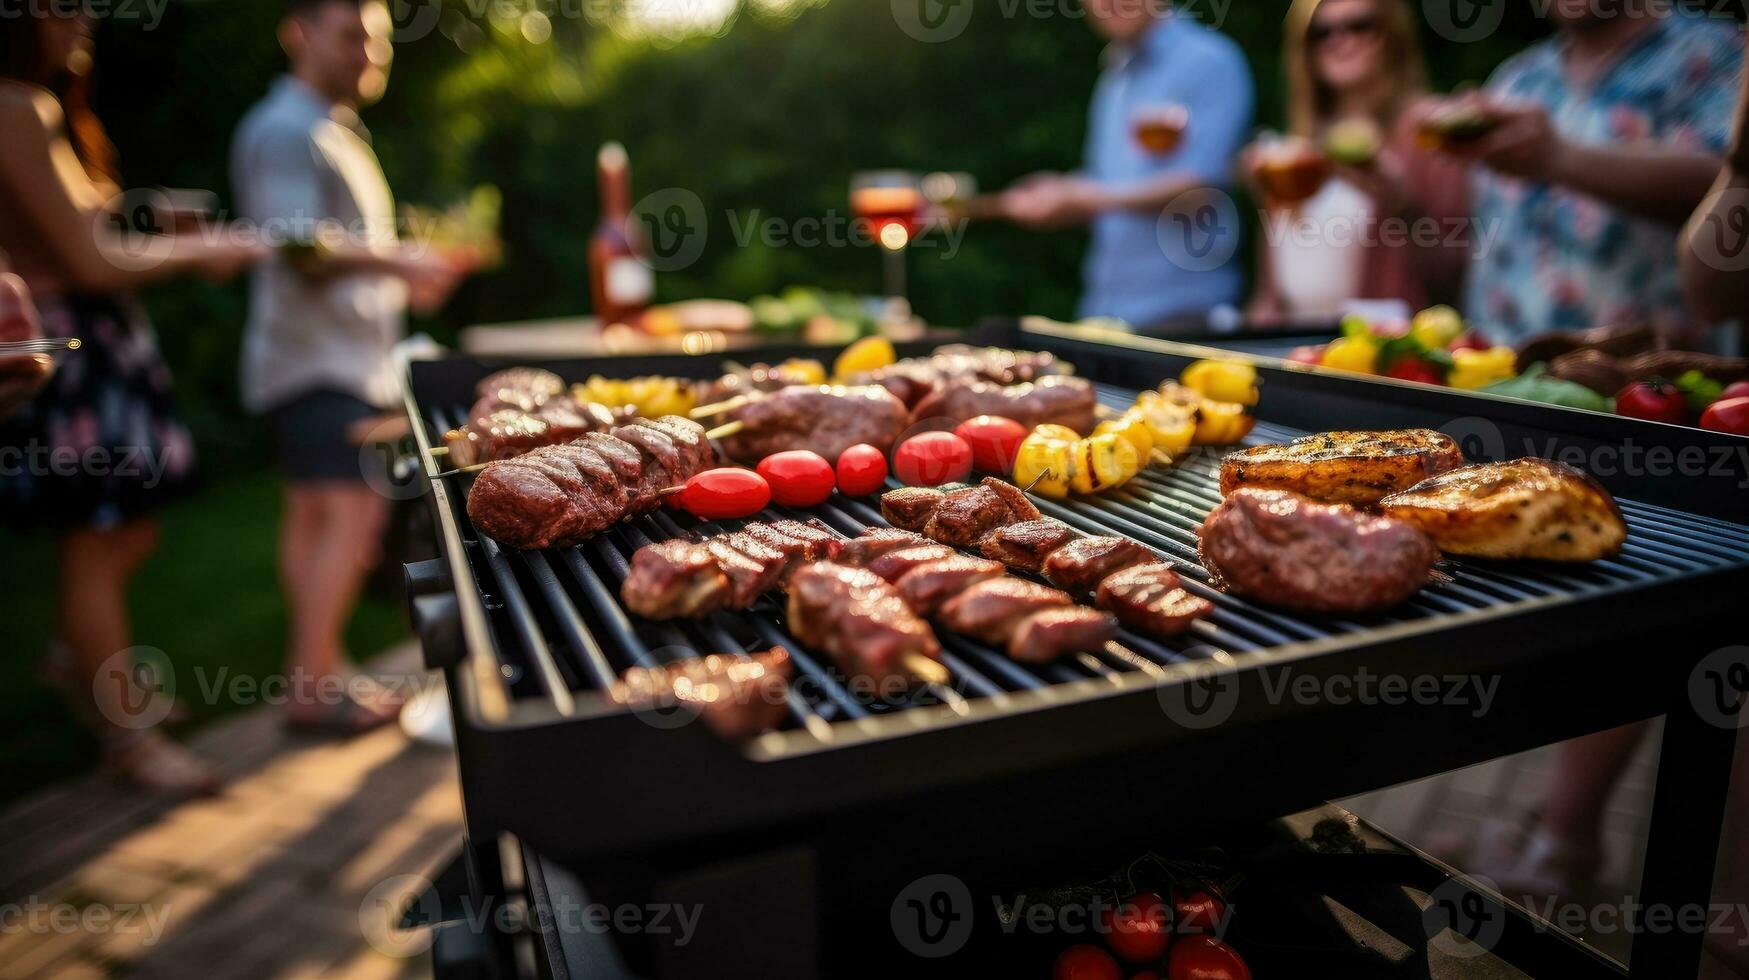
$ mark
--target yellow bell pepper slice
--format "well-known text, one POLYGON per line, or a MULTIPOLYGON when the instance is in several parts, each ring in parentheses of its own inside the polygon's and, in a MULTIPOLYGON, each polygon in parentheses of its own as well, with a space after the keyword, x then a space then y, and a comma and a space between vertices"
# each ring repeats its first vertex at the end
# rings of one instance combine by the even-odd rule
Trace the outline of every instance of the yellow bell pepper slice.
POLYGON ((1255 406, 1259 398, 1257 370, 1253 365, 1238 361, 1209 359, 1195 362, 1182 372, 1180 379, 1184 385, 1215 401, 1255 406))
POLYGON ((1071 482, 1072 489, 1079 494, 1095 494, 1125 484, 1139 472, 1141 458, 1133 444, 1115 434, 1103 434, 1081 440, 1074 444, 1075 467, 1071 482))
POLYGON ((840 378, 888 366, 896 362, 897 354, 893 345, 886 337, 872 336, 860 339, 848 346, 835 361, 833 372, 835 377, 840 378))

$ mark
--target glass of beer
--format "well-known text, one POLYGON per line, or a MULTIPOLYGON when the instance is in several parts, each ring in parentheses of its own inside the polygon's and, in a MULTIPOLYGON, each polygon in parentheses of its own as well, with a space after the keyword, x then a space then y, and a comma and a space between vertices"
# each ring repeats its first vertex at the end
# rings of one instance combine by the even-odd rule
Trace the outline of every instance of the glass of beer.
POLYGON ((1180 145, 1189 124, 1189 111, 1185 106, 1177 104, 1146 105, 1138 109, 1132 119, 1132 132, 1137 143, 1150 154, 1164 155, 1174 152, 1180 145))
POLYGON ((1308 200, 1319 192, 1332 175, 1333 165, 1329 157, 1314 143, 1297 136, 1265 138, 1257 147, 1254 165, 1254 179, 1273 203, 1291 206, 1308 200))

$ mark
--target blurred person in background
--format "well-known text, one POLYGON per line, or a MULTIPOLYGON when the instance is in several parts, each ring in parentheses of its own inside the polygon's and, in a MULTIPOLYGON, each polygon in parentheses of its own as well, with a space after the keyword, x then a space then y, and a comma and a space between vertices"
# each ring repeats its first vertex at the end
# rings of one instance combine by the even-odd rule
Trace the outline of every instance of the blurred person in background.
POLYGON ((50 528, 58 534, 57 632, 66 654, 51 658, 49 671, 100 737, 106 767, 144 787, 182 793, 211 792, 218 786, 212 767, 149 727, 130 727, 132 669, 110 671, 114 679, 97 676, 108 660, 133 646, 127 604, 129 581, 157 544, 157 510, 189 486, 194 466, 194 444, 175 411, 170 375, 134 289, 175 275, 198 274, 214 280, 230 279, 259 257, 260 249, 234 235, 174 235, 141 240, 116 231, 114 207, 120 195, 114 149, 89 107, 93 24, 78 5, 46 5, 0 18, 0 206, 0 242, 38 305, 41 331, 51 338, 79 337, 84 346, 65 355, 39 395, 0 428, 0 445, 23 453, 27 464, 0 469, 0 514, 19 530, 50 528))
MULTIPOLYGON (((52 374, 54 364, 48 355, 23 355, 19 356, 0 356, 0 423, 7 419, 36 397, 52 374)), ((4 252, 0 252, 0 341, 23 341, 42 337, 40 320, 24 280, 12 272, 4 252)))
POLYGON ((290 612, 287 671, 292 683, 288 725, 341 735, 361 732, 395 719, 401 699, 349 672, 343 634, 376 553, 390 502, 366 482, 359 451, 399 399, 391 352, 404 335, 408 309, 430 310, 445 301, 467 268, 464 262, 402 243, 397 236, 392 194, 357 111, 383 95, 392 58, 390 11, 382 0, 289 0, 277 31, 290 68, 239 125, 232 149, 232 173, 241 214, 263 230, 264 237, 298 246, 280 250, 254 270, 242 369, 244 404, 270 418, 287 478, 280 546, 281 581, 290 612))
MULTIPOLYGON (((1681 347, 1701 344, 1707 326, 1685 303, 1674 249, 1680 228, 1705 197, 1723 163, 1744 63, 1742 28, 1733 20, 1676 9, 1663 0, 1614 7, 1585 0, 1554 0, 1546 15, 1556 28, 1555 36, 1506 61, 1493 75, 1483 92, 1463 98, 1495 128, 1478 138, 1445 147, 1453 156, 1479 164, 1471 181, 1471 215, 1493 246, 1473 256, 1463 312, 1485 329, 1511 342, 1547 331, 1634 324, 1650 324, 1681 347)), ((1413 113, 1422 117, 1438 108, 1426 102, 1413 113)))
POLYGON ((1710 320, 1737 320, 1746 331, 1739 341, 1740 349, 1749 349, 1749 270, 1743 267, 1749 264, 1749 73, 1745 74, 1744 88, 1739 100, 1735 133, 1726 165, 1719 175, 1711 193, 1685 229, 1680 252, 1685 293, 1697 313, 1710 320))
MULTIPOLYGON (((1287 16, 1284 55, 1289 135, 1334 152, 1346 142, 1345 159, 1315 195, 1289 209, 1258 187, 1268 225, 1259 244, 1257 280, 1247 319, 1254 323, 1336 315, 1346 301, 1359 298, 1399 300, 1413 310, 1454 299, 1467 257, 1467 244, 1447 244, 1449 229, 1465 215, 1464 164, 1419 148, 1405 110, 1427 93, 1425 63, 1410 10, 1404 0, 1296 0, 1287 16), (1284 221, 1322 231, 1309 237, 1293 233, 1284 221), (1423 226, 1438 233, 1437 239, 1408 233, 1423 226)), ((1261 144, 1247 151, 1245 172, 1255 176, 1261 144)))
POLYGON ((998 196, 997 213, 1023 225, 1044 229, 1089 223, 1093 240, 1084 264, 1080 316, 1118 317, 1144 330, 1240 301, 1243 275, 1231 257, 1239 232, 1210 208, 1208 200, 1190 192, 1229 187, 1237 155, 1253 124, 1254 92, 1248 65, 1236 43, 1159 0, 1088 0, 1086 7, 1093 28, 1110 41, 1105 68, 1092 98, 1083 171, 1074 174, 1036 173, 998 196), (1137 132, 1153 113, 1180 113, 1163 144, 1144 146, 1137 132), (1162 236, 1182 233, 1162 226, 1172 217, 1184 218, 1190 260, 1162 243, 1162 236), (1163 214, 1177 204, 1179 214, 1163 214))

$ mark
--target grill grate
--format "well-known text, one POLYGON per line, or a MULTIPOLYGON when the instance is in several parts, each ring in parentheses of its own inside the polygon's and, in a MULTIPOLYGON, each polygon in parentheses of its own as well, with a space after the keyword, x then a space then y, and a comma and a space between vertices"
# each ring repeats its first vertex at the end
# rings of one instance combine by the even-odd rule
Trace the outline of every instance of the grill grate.
MULTIPOLYGON (((1218 454, 1202 453, 1167 469, 1146 471, 1131 483, 1100 498, 1062 502, 1037 500, 1041 511, 1092 534, 1124 534, 1165 554, 1177 563, 1187 588, 1213 602, 1216 610, 1182 636, 1164 640, 1121 629, 1116 647, 1040 666, 1018 664, 989 646, 944 631, 940 635, 952 688, 923 688, 895 702, 859 692, 826 660, 810 653, 786 632, 781 604, 768 596, 744 613, 720 612, 704 620, 654 623, 628 615, 617 598, 632 553, 643 545, 677 536, 735 531, 746 522, 698 522, 662 511, 610 530, 578 548, 537 552, 506 551, 471 527, 461 492, 450 497, 493 634, 498 671, 515 699, 543 699, 563 716, 576 713, 576 692, 601 689, 623 670, 705 653, 735 653, 780 646, 790 652, 797 669, 787 725, 827 737, 833 725, 926 705, 962 705, 966 699, 1003 700, 1007 694, 1140 671, 1159 673, 1167 666, 1197 660, 1228 660, 1237 655, 1483 610, 1590 596, 1749 562, 1749 527, 1628 500, 1619 501, 1631 533, 1620 557, 1579 566, 1447 560, 1440 567, 1451 579, 1430 586, 1402 606, 1383 613, 1356 617, 1286 614, 1213 589, 1196 555, 1196 528, 1218 501, 1218 454)), ((835 498, 811 514, 775 506, 758 519, 817 517, 846 537, 883 524, 874 501, 835 498)), ((1260 421, 1246 445, 1283 442, 1307 433, 1260 421)), ((1100 401, 1121 410, 1133 402, 1135 392, 1101 384, 1100 401)), ((459 421, 464 409, 431 410, 431 431, 443 431, 459 421)))

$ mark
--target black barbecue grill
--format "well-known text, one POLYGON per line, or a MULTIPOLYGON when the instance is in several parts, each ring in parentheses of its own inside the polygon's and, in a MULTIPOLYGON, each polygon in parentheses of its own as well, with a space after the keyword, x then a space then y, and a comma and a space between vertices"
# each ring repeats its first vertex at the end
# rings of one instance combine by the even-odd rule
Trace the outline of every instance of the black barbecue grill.
MULTIPOLYGON (((1697 658, 1731 637, 1749 578, 1749 527, 1741 523, 1743 490, 1630 476, 1602 477, 1618 495, 1631 535, 1620 557, 1586 565, 1445 561, 1446 578, 1389 613, 1353 617, 1289 614, 1215 591, 1197 560, 1195 528, 1218 500, 1215 453, 1143 475, 1099 499, 1038 503, 1042 511, 1089 533, 1128 536, 1169 556, 1216 611, 1183 636, 1165 640, 1125 630, 1109 649, 1032 667, 966 637, 941 634, 950 683, 887 699, 870 697, 788 635, 779 601, 694 622, 653 623, 628 614, 617 598, 630 555, 648 542, 738 528, 662 511, 614 529, 577 548, 522 553, 502 548, 467 522, 464 478, 432 483, 445 557, 412 570, 415 618, 430 660, 450 677, 470 837, 486 841, 511 832, 544 856, 574 866, 606 894, 644 893, 664 871, 799 846, 810 869, 821 925, 886 932, 882 909, 903 882, 934 869, 980 880, 1043 832, 1064 843, 1030 863, 1075 866, 1121 854, 1135 840, 1071 833, 1099 813, 1172 814, 1182 786, 1220 787, 1167 822, 1184 830, 1258 818, 1664 712, 1680 693, 1697 658), (756 651, 783 646, 798 666, 784 726, 738 746, 669 713, 624 711, 599 694, 623 670, 700 654, 756 651), (1468 706, 1294 703, 1269 685, 1285 672, 1322 678, 1367 670, 1407 675, 1500 677, 1494 710, 1478 719, 1468 706), (858 863, 865 847, 904 840, 901 860, 858 863)), ((1268 365, 1253 444, 1284 441, 1316 429, 1430 425, 1470 437, 1470 454, 1538 438, 1552 450, 1680 443, 1664 427, 1385 383, 1331 378, 1268 365)), ((1156 343, 1117 347, 1058 333, 1009 332, 995 341, 1060 354, 1097 382, 1101 402, 1118 409, 1202 352, 1156 343)), ((462 420, 477 380, 495 366, 454 358, 410 364, 408 402, 426 468, 442 432, 462 420)), ((591 373, 714 376, 720 365, 710 358, 641 358, 543 364, 573 380, 591 373)), ((809 514, 775 507, 761 518, 818 519, 846 537, 882 524, 877 501, 836 498, 809 514)), ((837 952, 807 948, 808 962, 832 962, 837 952)))

